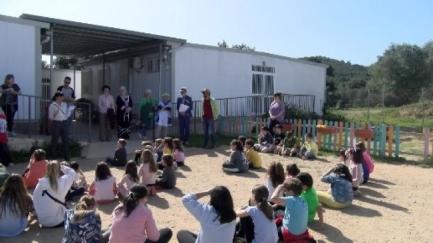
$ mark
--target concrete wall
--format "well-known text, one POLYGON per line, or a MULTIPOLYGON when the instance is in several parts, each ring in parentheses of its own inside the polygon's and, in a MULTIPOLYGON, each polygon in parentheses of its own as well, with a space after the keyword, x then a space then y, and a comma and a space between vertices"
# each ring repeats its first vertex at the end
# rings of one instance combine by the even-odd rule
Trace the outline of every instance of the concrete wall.
MULTIPOLYGON (((81 86, 81 71, 77 70, 75 72, 75 80, 74 77, 74 70, 60 69, 53 69, 52 80, 51 79, 50 92, 50 96, 53 96, 58 87, 64 84, 64 78, 69 76, 72 80, 71 81, 70 87, 71 87, 75 90, 75 94, 77 98, 77 99, 81 98, 82 89, 81 86)), ((43 69, 42 72, 42 79, 49 79, 50 77, 50 69, 43 69)))
MULTIPOLYGON (((252 96, 252 77, 253 73, 258 73, 252 71, 252 65, 264 65, 275 68, 274 79, 274 90, 290 94, 302 94, 315 96, 315 110, 318 114, 322 113, 322 105, 325 99, 326 79, 326 66, 271 55, 263 53, 245 52, 191 44, 187 44, 173 52, 174 67, 173 74, 175 82, 173 92, 177 92, 181 87, 186 86, 194 100, 200 99, 201 95, 200 91, 204 88, 211 89, 213 98, 223 98, 252 96)), ((239 104, 239 106, 245 106, 245 104, 239 104)))

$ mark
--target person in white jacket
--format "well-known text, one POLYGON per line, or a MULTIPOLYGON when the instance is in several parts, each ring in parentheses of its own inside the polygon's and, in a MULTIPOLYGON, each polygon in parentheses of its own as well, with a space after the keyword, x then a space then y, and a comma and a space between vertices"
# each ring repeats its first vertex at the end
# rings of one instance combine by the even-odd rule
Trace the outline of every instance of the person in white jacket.
POLYGON ((57 161, 51 161, 47 166, 47 170, 46 177, 40 179, 33 193, 33 202, 35 210, 39 223, 44 227, 61 227, 64 223, 64 216, 67 209, 65 205, 65 197, 67 193, 74 181, 76 172, 71 168, 59 164, 57 161), (64 175, 59 175, 62 171, 64 175))

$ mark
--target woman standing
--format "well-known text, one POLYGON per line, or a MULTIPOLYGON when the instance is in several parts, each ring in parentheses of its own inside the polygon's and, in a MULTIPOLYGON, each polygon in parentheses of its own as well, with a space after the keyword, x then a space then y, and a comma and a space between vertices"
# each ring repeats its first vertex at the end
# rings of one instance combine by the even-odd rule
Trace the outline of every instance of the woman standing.
POLYGON ((177 237, 179 243, 213 243, 232 242, 234 236, 236 224, 236 214, 234 210, 234 203, 230 192, 225 186, 218 186, 207 191, 193 194, 188 194, 183 197, 182 201, 185 207, 199 222, 201 227, 199 231, 198 235, 188 231, 182 230, 178 232, 177 237), (198 202, 199 199, 209 195, 210 197, 210 203, 206 204, 198 202))
POLYGON ((100 139, 102 142, 106 141, 110 141, 111 137, 111 126, 110 115, 108 114, 113 114, 114 112, 114 99, 112 95, 110 95, 111 88, 109 86, 105 85, 101 88, 103 93, 99 96, 98 106, 99 110, 99 126, 100 130, 99 133, 100 139))
POLYGON ((34 191, 33 196, 33 202, 35 210, 39 223, 44 227, 62 227, 64 224, 64 216, 67 209, 65 206, 65 197, 69 190, 75 179, 75 171, 71 168, 60 164, 56 161, 51 161, 47 166, 47 170, 46 177, 39 180, 39 182, 34 191), (63 172, 64 176, 60 176, 60 171, 63 172))
POLYGON ((138 134, 139 138, 142 139, 147 139, 147 133, 151 128, 152 124, 154 120, 154 112, 156 108, 158 101, 154 98, 152 96, 152 91, 148 89, 148 90, 145 91, 145 96, 141 101, 139 105, 139 118, 141 122, 140 128, 138 134))
POLYGON ((168 93, 164 93, 163 95, 162 93, 162 99, 158 104, 157 108, 158 112, 156 123, 157 127, 156 129, 155 136, 157 138, 163 137, 163 138, 167 137, 168 131, 168 127, 172 126, 172 117, 171 112, 172 108, 172 104, 169 98, 169 94, 168 93))
POLYGON ((274 135, 274 130, 273 132, 274 127, 278 124, 283 123, 285 114, 285 105, 283 101, 282 100, 282 93, 279 92, 274 94, 274 99, 269 108, 270 123, 269 124, 269 130, 272 135, 274 135))
POLYGON ((64 158, 65 162, 70 160, 69 152, 68 137, 68 126, 67 128, 68 111, 67 104, 63 100, 64 96, 62 92, 56 91, 55 96, 54 94, 53 101, 49 107, 49 119, 51 122, 51 133, 52 137, 51 142, 51 159, 57 159, 57 145, 59 137, 61 137, 64 158))
POLYGON ((0 191, 0 238, 5 237, 12 237, 16 236, 20 234, 27 228, 28 222, 27 217, 29 213, 33 211, 33 205, 31 197, 24 186, 23 180, 21 176, 17 174, 12 174, 6 179, 4 184, 0 191))
POLYGON ((129 96, 125 87, 121 86, 119 89, 120 93, 116 100, 116 105, 117 107, 116 112, 117 116, 118 132, 118 138, 122 138, 127 140, 130 139, 130 121, 131 117, 130 117, 133 104, 131 97, 129 96))
POLYGON ((22 95, 20 88, 17 84, 14 83, 14 76, 11 74, 7 74, 9 75, 6 75, 4 83, 1 87, 3 94, 1 98, 3 99, 0 101, 2 109, 5 113, 7 120, 7 131, 9 132, 9 136, 13 137, 17 135, 16 134, 13 130, 14 118, 15 114, 18 109, 18 95, 22 95))

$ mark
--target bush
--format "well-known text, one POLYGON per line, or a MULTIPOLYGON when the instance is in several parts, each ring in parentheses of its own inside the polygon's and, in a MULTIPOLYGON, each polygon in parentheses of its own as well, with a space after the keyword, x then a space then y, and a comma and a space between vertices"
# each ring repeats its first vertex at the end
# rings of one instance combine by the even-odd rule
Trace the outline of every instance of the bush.
MULTIPOLYGON (((51 142, 45 141, 41 143, 37 141, 32 144, 32 145, 29 149, 25 150, 25 149, 17 151, 11 150, 12 160, 13 158, 14 163, 27 162, 30 158, 33 153, 36 149, 42 149, 47 153, 47 157, 50 153, 51 149, 51 142)), ((83 147, 78 141, 74 140, 69 140, 69 147, 70 157, 81 157, 81 152, 83 147)), ((57 152, 58 158, 63 158, 63 155, 61 143, 58 143, 57 148, 57 152)))
MULTIPOLYGON (((330 112, 329 109, 324 110, 323 112, 324 116, 320 117, 317 113, 313 112, 309 112, 302 109, 295 105, 289 104, 290 105, 286 105, 285 114, 285 119, 290 120, 290 119, 294 119, 309 120, 307 119, 316 120, 321 119, 331 121, 346 122, 347 118, 343 115, 330 112)), ((270 114, 266 113, 261 117, 265 118, 269 118, 269 115, 270 114)))

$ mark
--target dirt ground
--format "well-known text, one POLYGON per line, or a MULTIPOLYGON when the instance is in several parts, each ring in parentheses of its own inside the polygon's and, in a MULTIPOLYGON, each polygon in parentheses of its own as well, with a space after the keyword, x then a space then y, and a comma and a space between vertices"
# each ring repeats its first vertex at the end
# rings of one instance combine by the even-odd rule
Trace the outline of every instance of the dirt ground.
MULTIPOLYGON (((433 191, 433 170, 403 165, 377 164, 371 180, 368 184, 361 187, 362 197, 356 199, 351 207, 341 210, 333 210, 326 207, 324 213, 325 229, 317 232, 312 224, 310 231, 319 242, 336 242, 340 243, 353 242, 433 242, 433 233, 432 229, 433 217, 433 200, 431 195, 433 191)), ((234 198, 236 208, 245 205, 250 195, 250 188, 256 184, 264 183, 266 173, 265 169, 244 174, 228 175, 221 171, 221 164, 229 154, 228 147, 220 147, 214 151, 195 148, 186 150, 187 157, 186 166, 177 171, 178 180, 177 189, 159 192, 157 196, 149 198, 149 206, 153 212, 159 227, 169 227, 174 231, 174 238, 169 242, 177 242, 175 235, 179 230, 184 229, 197 232, 199 227, 198 223, 182 206, 180 198, 186 193, 206 190, 216 185, 223 185, 229 188, 234 198)), ((279 161, 285 164, 296 162, 301 169, 312 174, 315 179, 315 190, 327 190, 329 185, 319 182, 320 175, 325 172, 328 168, 338 162, 338 157, 323 157, 316 161, 305 161, 266 154, 262 154, 264 169, 272 161, 279 161)), ((27 230, 19 236, 11 239, 0 239, 1 243, 18 242, 22 243, 31 242, 60 242, 63 234, 63 229, 41 229, 37 222, 31 222, 27 230)), ((78 160, 86 176, 87 180, 91 182, 94 176, 94 170, 97 160, 78 160)), ((117 203, 98 207, 105 227, 109 226, 109 216, 117 203)), ((9 169, 11 172, 22 173, 26 165, 20 163, 9 169)), ((115 168, 111 170, 117 179, 121 178, 124 172, 115 168)))

